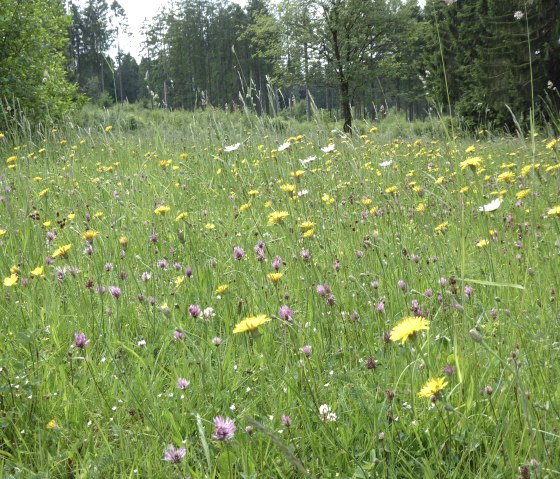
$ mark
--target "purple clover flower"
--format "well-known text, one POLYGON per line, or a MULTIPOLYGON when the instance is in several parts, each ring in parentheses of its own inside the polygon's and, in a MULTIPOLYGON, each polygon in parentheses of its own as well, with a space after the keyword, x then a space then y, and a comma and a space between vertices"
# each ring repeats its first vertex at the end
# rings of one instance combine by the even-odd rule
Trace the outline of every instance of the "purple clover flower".
POLYGON ((236 427, 234 423, 231 419, 227 417, 225 418, 221 416, 216 416, 213 420, 215 428, 212 438, 216 441, 227 442, 232 439, 236 431, 236 427))
POLYGON ((186 448, 176 448, 170 444, 164 454, 164 460, 173 463, 179 463, 183 459, 186 454, 186 448))

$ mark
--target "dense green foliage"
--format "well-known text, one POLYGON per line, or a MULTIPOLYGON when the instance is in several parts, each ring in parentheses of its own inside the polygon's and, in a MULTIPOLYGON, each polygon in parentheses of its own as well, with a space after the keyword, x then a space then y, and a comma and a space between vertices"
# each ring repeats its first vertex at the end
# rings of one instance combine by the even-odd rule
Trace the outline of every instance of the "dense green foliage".
POLYGON ((488 125, 514 125, 514 114, 520 122, 529 123, 530 112, 536 110, 536 116, 544 115, 550 120, 546 107, 551 99, 546 92, 552 93, 553 104, 559 104, 557 95, 551 89, 560 85, 560 69, 558 60, 560 56, 560 3, 555 0, 545 0, 504 2, 500 0, 478 0, 470 2, 457 1, 446 5, 440 0, 428 0, 425 12, 426 19, 432 26, 428 44, 432 53, 427 68, 426 82, 431 96, 443 109, 448 107, 448 92, 451 105, 458 116, 466 121, 467 126, 488 125))
POLYGON ((558 196, 560 157, 556 140, 531 134, 529 138, 461 137, 448 141, 432 136, 408 136, 391 113, 375 127, 356 120, 352 138, 328 124, 295 122, 280 133, 267 126, 267 117, 215 109, 193 112, 171 112, 128 107, 105 110, 86 108, 90 121, 81 129, 70 123, 37 141, 13 142, 0 136, 0 312, 0 476, 9 478, 287 478, 554 478, 560 469, 560 401, 558 275, 560 211, 558 196), (267 315, 258 334, 233 332, 244 317, 267 315), (237 430, 215 428, 216 416, 231 417, 237 430))
POLYGON ((59 119, 72 105, 76 89, 67 80, 65 51, 67 39, 67 30, 69 19, 65 14, 62 4, 58 1, 48 0, 20 1, 16 0, 1 0, 0 5, 0 101, 1 105, 0 128, 6 128, 22 120, 22 113, 31 121, 47 121, 59 119))

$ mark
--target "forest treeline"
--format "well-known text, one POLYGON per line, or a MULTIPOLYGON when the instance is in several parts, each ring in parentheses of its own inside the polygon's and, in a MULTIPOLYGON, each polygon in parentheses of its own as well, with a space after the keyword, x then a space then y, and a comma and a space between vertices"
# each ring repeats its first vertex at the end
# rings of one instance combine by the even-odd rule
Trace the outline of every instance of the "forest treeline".
POLYGON ((409 119, 425 116, 429 109, 458 117, 466 127, 512 125, 514 113, 518 121, 527 119, 534 104, 538 119, 557 113, 560 79, 560 0, 428 0, 423 8, 414 0, 283 0, 273 3, 266 0, 248 0, 246 8, 225 0, 174 0, 142 28, 143 48, 140 61, 120 47, 128 31, 126 13, 117 1, 89 0, 82 5, 69 0, 1 0, 0 27, 0 96, 4 123, 24 111, 29 119, 41 121, 59 117, 86 97, 104 106, 120 102, 141 102, 148 108, 187 109, 214 107, 227 109, 250 108, 261 114, 275 115, 287 112, 295 118, 308 119, 313 111, 328 110, 344 121, 344 129, 349 131, 354 117, 380 118, 390 109, 402 110, 409 119))

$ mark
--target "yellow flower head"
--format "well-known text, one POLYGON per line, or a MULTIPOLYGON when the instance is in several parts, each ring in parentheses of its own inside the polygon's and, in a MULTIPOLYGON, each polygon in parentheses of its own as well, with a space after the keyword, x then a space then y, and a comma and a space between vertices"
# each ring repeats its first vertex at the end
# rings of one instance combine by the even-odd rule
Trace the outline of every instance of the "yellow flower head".
POLYGON ((550 141, 546 146, 547 149, 553 149, 557 143, 557 141, 558 140, 554 139, 550 141))
POLYGON ((267 278, 273 283, 277 283, 282 278, 283 274, 283 273, 278 272, 276 273, 271 273, 267 274, 267 278))
POLYGON ((461 170, 468 168, 472 169, 470 170, 474 170, 479 167, 480 167, 482 162, 482 158, 480 157, 470 157, 460 163, 461 170))
POLYGON ((307 229, 302 235, 303 238, 309 238, 313 237, 314 233, 314 229, 307 229))
POLYGON ((292 193, 292 194, 296 192, 296 186, 291 184, 283 184, 279 187, 285 192, 292 193))
POLYGON ((277 211, 270 213, 268 216, 268 224, 271 225, 278 224, 282 222, 283 220, 289 216, 289 213, 285 211, 277 211))
POLYGON ((547 211, 547 214, 552 216, 553 215, 560 217, 560 205, 558 205, 551 208, 547 211))
POLYGON ((292 171, 291 174, 292 177, 297 180, 304 174, 304 170, 298 170, 296 171, 292 171))
POLYGON ((215 227, 216 226, 212 223, 208 223, 205 225, 205 229, 208 230, 213 230, 215 227))
POLYGON ((38 193, 38 196, 41 197, 46 196, 49 191, 49 189, 47 188, 45 189, 44 189, 38 193))
POLYGON ((216 288, 215 293, 217 295, 221 295, 225 293, 228 290, 229 286, 228 284, 224 284, 220 285, 216 288))
POLYGON ((434 378, 428 380, 422 388, 418 394, 419 397, 426 398, 430 398, 433 396, 437 396, 448 384, 444 377, 434 378))
POLYGON ((92 230, 86 230, 83 234, 83 239, 86 241, 90 241, 97 237, 98 235, 98 233, 96 231, 92 230))
POLYGON ((434 231, 437 232, 442 232, 446 230, 448 226, 449 223, 446 221, 445 221, 434 228, 434 231))
POLYGON ((251 203, 245 203, 239 207, 239 212, 241 213, 247 210, 251 207, 251 203))
POLYGON ((252 332, 253 334, 259 327, 268 322, 272 319, 263 314, 255 316, 248 317, 243 320, 236 325, 232 333, 252 332))
POLYGON ((489 243, 490 242, 486 239, 482 239, 478 241, 477 241, 476 245, 477 247, 482 248, 486 247, 489 243))
POLYGON ((500 174, 497 178, 497 182, 514 182, 516 178, 514 173, 513 172, 508 170, 500 174))
POLYGON ((315 226, 315 223, 314 223, 310 221, 304 221, 300 223, 299 222, 299 227, 304 230, 311 229, 315 226))
POLYGON ((32 270, 30 274, 35 277, 43 276, 43 272, 44 270, 42 266, 39 266, 32 270))
POLYGON ((124 235, 119 238, 119 244, 124 248, 126 248, 127 247, 129 242, 129 238, 126 236, 124 235))
POLYGON ((60 428, 60 427, 55 419, 53 419, 47 423, 46 428, 49 430, 56 430, 60 428))
POLYGON ((154 214, 159 215, 163 215, 171 210, 171 208, 170 207, 165 205, 161 205, 154 210, 154 214))
POLYGON ((187 218, 188 214, 185 212, 181 212, 180 214, 176 216, 175 220, 176 222, 181 221, 187 218))
POLYGON ((68 244, 62 246, 56 250, 54 252, 52 256, 54 258, 60 257, 63 258, 67 256, 69 251, 72 247, 74 245, 70 244, 68 244))
POLYGON ((395 342, 400 340, 404 345, 404 342, 410 338, 415 336, 416 333, 422 330, 429 330, 429 321, 422 317, 407 317, 400 322, 392 329, 390 339, 395 342))
POLYGON ((7 230, 4 229, 0 229, 0 237, 4 236, 6 234, 7 230))
POLYGON ((520 191, 516 194, 516 198, 519 200, 521 200, 523 199, 529 194, 531 190, 529 189, 525 189, 520 191))
POLYGON ((394 193, 398 191, 398 187, 396 186, 392 186, 385 189, 385 193, 390 194, 394 193))
POLYGON ((18 278, 17 274, 13 273, 8 277, 5 278, 3 282, 4 286, 9 287, 10 287, 16 284, 18 280, 18 278))
POLYGON ((105 127, 104 131, 108 133, 109 132, 111 131, 113 127, 112 125, 109 125, 105 127))

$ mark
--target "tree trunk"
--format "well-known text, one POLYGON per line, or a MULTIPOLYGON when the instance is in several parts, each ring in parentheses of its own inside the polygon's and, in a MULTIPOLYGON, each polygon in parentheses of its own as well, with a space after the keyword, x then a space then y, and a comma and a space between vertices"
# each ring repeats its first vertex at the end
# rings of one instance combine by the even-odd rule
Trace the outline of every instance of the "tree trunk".
POLYGON ((346 133, 352 133, 352 115, 350 103, 349 84, 348 80, 343 77, 343 75, 340 75, 340 89, 341 97, 340 99, 342 115, 344 121, 343 130, 346 133))

